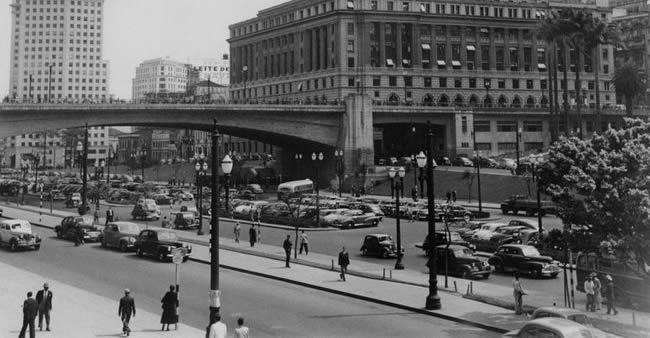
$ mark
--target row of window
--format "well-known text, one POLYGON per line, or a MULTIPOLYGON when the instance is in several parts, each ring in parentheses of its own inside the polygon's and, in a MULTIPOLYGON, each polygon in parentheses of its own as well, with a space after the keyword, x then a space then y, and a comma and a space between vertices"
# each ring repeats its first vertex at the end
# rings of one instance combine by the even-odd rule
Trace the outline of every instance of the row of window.
MULTIPOLYGON (((74 86, 74 90, 84 90, 93 91, 94 87, 94 91, 100 91, 100 87, 84 86, 74 86)), ((63 90, 63 86, 51 86, 51 90, 63 90)), ((40 91, 42 86, 32 86, 32 89, 40 91)), ((23 90, 23 91, 27 92, 29 87, 25 86, 24 85, 23 90)), ((43 91, 48 90, 47 86, 43 86, 42 89, 43 91)), ((73 90, 73 86, 68 86, 68 90, 73 90)), ((101 87, 101 91, 106 91, 106 87, 101 87)))
MULTIPOLYGON (((517 121, 511 120, 497 120, 496 123, 496 132, 516 132, 518 129, 517 125, 517 121)), ((522 131, 527 132, 543 132, 543 121, 523 121, 523 126, 522 131)), ((474 120, 474 132, 492 132, 492 121, 486 120, 474 120)))
MULTIPOLYGON (((64 0, 26 0, 26 6, 32 5, 34 6, 39 5, 65 5, 66 1, 64 0)), ((72 7, 75 5, 80 6, 89 7, 102 7, 102 1, 84 1, 76 0, 78 1, 73 0, 69 1, 68 1, 72 7)))

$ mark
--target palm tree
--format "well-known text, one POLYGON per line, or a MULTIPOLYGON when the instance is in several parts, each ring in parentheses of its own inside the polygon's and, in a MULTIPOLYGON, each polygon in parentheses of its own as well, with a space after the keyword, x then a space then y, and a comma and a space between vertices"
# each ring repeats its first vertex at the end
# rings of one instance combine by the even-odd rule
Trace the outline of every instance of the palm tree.
POLYGON ((553 93, 554 88, 557 84, 553 81, 553 74, 556 74, 557 70, 557 38, 559 34, 557 25, 555 25, 553 13, 549 13, 550 15, 544 18, 537 27, 537 32, 538 38, 546 42, 546 45, 549 50, 546 54, 548 77, 548 83, 550 103, 549 106, 551 118, 551 138, 553 142, 557 140, 559 132, 557 115, 559 114, 557 103, 557 96, 553 97, 554 91, 553 93))
POLYGON ((644 93, 646 89, 646 84, 643 77, 641 76, 641 72, 637 66, 632 63, 625 63, 622 67, 618 67, 611 82, 615 87, 617 95, 625 97, 626 111, 627 116, 632 116, 632 112, 633 102, 636 97, 644 93))

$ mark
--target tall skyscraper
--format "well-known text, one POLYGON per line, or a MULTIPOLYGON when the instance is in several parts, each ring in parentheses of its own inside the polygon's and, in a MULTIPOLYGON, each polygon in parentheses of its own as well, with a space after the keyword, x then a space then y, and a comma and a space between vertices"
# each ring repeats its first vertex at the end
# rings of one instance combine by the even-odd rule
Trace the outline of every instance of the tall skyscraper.
POLYGON ((12 0, 12 29, 9 98, 22 102, 102 102, 109 100, 109 63, 102 58, 103 24, 103 0, 12 0))

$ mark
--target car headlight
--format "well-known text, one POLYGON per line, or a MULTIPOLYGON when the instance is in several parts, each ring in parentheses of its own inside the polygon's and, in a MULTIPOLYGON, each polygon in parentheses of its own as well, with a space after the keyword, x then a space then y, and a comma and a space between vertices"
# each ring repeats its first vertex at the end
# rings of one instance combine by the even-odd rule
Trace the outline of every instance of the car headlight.
POLYGON ((128 237, 128 242, 133 243, 136 241, 134 237, 128 237))

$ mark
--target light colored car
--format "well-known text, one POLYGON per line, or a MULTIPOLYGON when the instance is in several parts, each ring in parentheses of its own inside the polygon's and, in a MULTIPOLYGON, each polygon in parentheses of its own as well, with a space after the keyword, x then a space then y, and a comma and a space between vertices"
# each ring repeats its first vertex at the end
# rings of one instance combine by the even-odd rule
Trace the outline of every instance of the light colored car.
POLYGON ((550 317, 562 318, 570 320, 578 323, 584 325, 592 326, 588 316, 583 312, 575 309, 559 307, 540 307, 535 310, 532 315, 531 319, 545 318, 550 317))
MULTIPOLYGON (((487 240, 499 229, 509 225, 505 223, 487 223, 482 225, 479 229, 472 234, 470 238, 473 240, 487 240)), ((468 237, 468 232, 464 234, 468 237)))
POLYGON ((503 337, 538 337, 561 338, 585 337, 598 338, 612 338, 617 336, 610 334, 594 328, 585 326, 570 320, 559 318, 540 318, 526 322, 523 327, 517 330, 511 331, 503 335, 503 337))
POLYGON ((16 220, 6 220, 0 221, 0 245, 8 246, 12 252, 21 249, 25 249, 30 248, 36 250, 40 250, 41 239, 40 237, 32 233, 31 225, 28 221, 15 219, 16 220))
POLYGON ((508 225, 511 226, 523 226, 533 230, 538 230, 539 228, 539 224, 537 220, 523 219, 513 219, 509 221, 508 225))
POLYGON ((137 224, 129 222, 111 222, 106 225, 100 236, 100 242, 102 247, 111 247, 118 248, 124 252, 135 249, 135 242, 137 237, 141 230, 140 226, 137 224))
POLYGON ((377 226, 379 222, 379 217, 372 213, 365 213, 361 210, 343 210, 339 212, 334 212, 322 218, 321 221, 322 223, 330 226, 344 228, 348 228, 368 226, 377 226))
POLYGON ((258 210, 264 205, 269 203, 265 201, 242 201, 235 207, 234 207, 232 212, 234 218, 243 219, 249 219, 252 221, 256 220, 255 216, 258 210))

